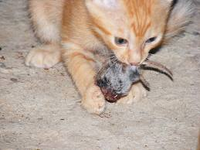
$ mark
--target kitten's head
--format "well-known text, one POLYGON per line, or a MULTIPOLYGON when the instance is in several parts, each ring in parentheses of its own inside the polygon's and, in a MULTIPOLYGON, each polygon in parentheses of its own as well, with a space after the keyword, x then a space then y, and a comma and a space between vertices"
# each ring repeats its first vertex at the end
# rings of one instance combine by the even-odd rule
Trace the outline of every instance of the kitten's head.
POLYGON ((158 46, 162 41, 165 31, 167 21, 170 11, 171 4, 173 0, 86 0, 86 4, 89 13, 92 19, 94 30, 97 34, 106 44, 114 53, 119 60, 124 63, 128 64, 137 65, 147 58, 150 50, 158 46))

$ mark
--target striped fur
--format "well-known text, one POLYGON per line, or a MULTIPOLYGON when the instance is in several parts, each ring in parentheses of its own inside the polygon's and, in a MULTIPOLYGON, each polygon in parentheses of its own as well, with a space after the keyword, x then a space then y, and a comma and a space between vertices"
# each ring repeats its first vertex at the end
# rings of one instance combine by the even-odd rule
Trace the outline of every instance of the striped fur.
MULTIPOLYGON (((99 114, 105 110, 105 99, 99 88, 95 84, 94 77, 96 74, 96 67, 99 66, 100 62, 105 60, 104 54, 113 52, 120 61, 129 64, 137 64, 142 62, 148 55, 149 51, 175 35, 176 35, 183 30, 186 24, 188 24, 191 13, 191 4, 190 0, 180 0, 174 7, 174 9, 171 8, 172 0, 55 0, 30 0, 30 11, 31 17, 36 34, 44 44, 37 48, 32 50, 28 55, 26 61, 26 65, 47 68, 51 67, 61 61, 61 56, 64 63, 72 77, 82 97, 82 105, 91 113, 99 114), (120 37, 128 40, 128 44, 121 46, 117 45, 114 41, 115 37, 120 37), (155 41, 151 43, 146 42, 148 39, 153 37, 157 37, 155 41)), ((139 84, 133 85, 133 87, 128 96, 120 100, 121 103, 131 103, 140 99, 144 93, 144 88, 139 84)))

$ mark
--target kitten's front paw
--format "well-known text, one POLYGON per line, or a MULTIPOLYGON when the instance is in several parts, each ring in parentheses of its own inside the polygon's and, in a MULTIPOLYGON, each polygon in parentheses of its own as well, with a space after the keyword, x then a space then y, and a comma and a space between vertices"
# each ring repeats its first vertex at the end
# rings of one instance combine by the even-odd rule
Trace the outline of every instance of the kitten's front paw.
POLYGON ((28 66, 33 66, 41 68, 49 68, 53 66, 59 62, 60 62, 61 57, 60 55, 60 51, 58 50, 52 50, 50 49, 55 47, 49 47, 45 46, 47 47, 43 47, 36 49, 34 49, 30 51, 26 58, 25 64, 28 66))
POLYGON ((135 102, 137 102, 142 99, 142 98, 147 96, 146 89, 144 88, 142 84, 138 83, 134 85, 133 85, 128 95, 127 96, 122 98, 117 101, 118 104, 131 104, 135 102))
POLYGON ((86 91, 86 92, 82 100, 82 104, 83 106, 88 112, 96 114, 100 114, 105 110, 105 106, 106 102, 104 97, 100 89, 100 88, 95 85, 91 85, 86 91))

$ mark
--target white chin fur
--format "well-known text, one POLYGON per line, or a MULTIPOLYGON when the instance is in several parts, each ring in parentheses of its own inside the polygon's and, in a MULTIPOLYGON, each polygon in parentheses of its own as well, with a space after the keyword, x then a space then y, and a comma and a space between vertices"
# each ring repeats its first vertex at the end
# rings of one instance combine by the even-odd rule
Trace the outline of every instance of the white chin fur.
POLYGON ((94 2, 97 6, 98 5, 102 7, 109 8, 116 8, 118 5, 118 1, 120 0, 94 0, 94 2))

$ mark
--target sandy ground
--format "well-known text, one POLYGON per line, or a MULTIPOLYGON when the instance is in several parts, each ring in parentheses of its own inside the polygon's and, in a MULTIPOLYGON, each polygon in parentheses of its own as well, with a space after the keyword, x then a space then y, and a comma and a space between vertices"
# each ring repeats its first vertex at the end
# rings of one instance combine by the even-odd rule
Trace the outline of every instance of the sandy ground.
MULTIPOLYGON (((29 68, 24 65, 24 58, 31 48, 39 44, 33 35, 28 17, 26 0, 0 0, 0 100, 0 150, 103 150, 195 150, 200 122, 200 32, 200 21, 200 13, 196 13, 194 23, 187 32, 168 46, 163 47, 161 51, 151 58, 162 63, 169 67, 174 73, 174 82, 172 82, 164 75, 153 72, 149 72, 147 78, 151 85, 151 90, 146 98, 139 102, 130 106, 112 104, 108 104, 105 114, 100 117, 87 113, 80 105, 80 98, 70 78, 65 71, 64 67, 60 64, 51 69, 47 70, 35 68, 29 68)), ((198 1, 195 5, 200 8, 198 1)))

